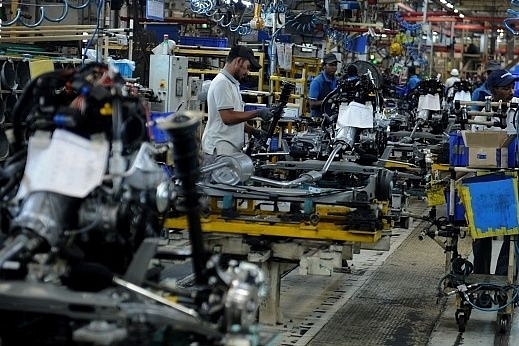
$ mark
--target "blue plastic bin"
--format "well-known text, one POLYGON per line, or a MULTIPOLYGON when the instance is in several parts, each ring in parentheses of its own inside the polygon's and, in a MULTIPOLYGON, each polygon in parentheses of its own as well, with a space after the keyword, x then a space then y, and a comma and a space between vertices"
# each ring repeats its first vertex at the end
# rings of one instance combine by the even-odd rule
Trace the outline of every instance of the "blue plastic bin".
POLYGON ((460 131, 458 131, 449 133, 449 165, 454 166, 464 167, 468 166, 468 160, 469 152, 468 147, 465 146, 462 135, 460 131))
POLYGON ((202 37, 196 37, 184 36, 180 36, 179 40, 181 45, 197 46, 214 47, 219 47, 224 48, 228 47, 228 38, 202 37))
POLYGON ((170 138, 167 132, 160 129, 159 129, 155 123, 156 120, 160 118, 164 118, 173 114, 174 114, 174 112, 162 113, 156 112, 152 112, 151 115, 152 124, 150 127, 150 140, 156 143, 164 143, 169 142, 170 138))

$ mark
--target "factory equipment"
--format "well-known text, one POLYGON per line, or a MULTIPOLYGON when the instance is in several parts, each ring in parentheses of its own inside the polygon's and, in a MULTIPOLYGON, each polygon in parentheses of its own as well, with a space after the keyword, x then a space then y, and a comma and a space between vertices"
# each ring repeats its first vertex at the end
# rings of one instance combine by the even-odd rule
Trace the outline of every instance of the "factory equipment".
POLYGON ((188 58, 183 56, 167 55, 160 55, 152 54, 150 57, 149 82, 149 86, 158 97, 159 102, 151 102, 151 110, 157 112, 164 113, 175 112, 181 109, 185 109, 192 97, 193 88, 197 89, 197 85, 193 80, 188 86, 188 58), (188 92, 190 88, 191 94, 188 92))
POLYGON ((198 194, 193 190, 198 164, 196 152, 189 150, 196 146, 195 131, 197 125, 177 113, 171 121, 169 132, 174 145, 176 174, 182 183, 185 209, 190 216, 191 252, 196 283, 187 289, 169 285, 162 271, 164 261, 172 261, 172 254, 161 251, 168 239, 162 236, 162 222, 173 184, 156 158, 165 150, 149 143, 146 128, 146 109, 140 96, 129 92, 122 77, 104 64, 90 64, 80 70, 61 70, 40 75, 28 85, 13 111, 14 151, 1 167, 2 185, 0 263, 0 340, 3 345, 66 345, 77 344, 100 345, 169 345, 173 343, 208 345, 260 345, 263 339, 257 334, 256 313, 265 291, 264 273, 254 264, 207 253, 201 244, 200 222, 197 204, 198 194))
POLYGON ((449 114, 443 106, 444 98, 444 86, 439 78, 420 81, 415 89, 411 90, 406 96, 411 104, 411 109, 415 109, 413 123, 415 129, 428 127, 428 132, 435 134, 442 134, 449 124, 449 114))
MULTIPOLYGON (((481 140, 489 135, 495 134, 497 138, 512 139, 517 136, 517 102, 494 102, 489 98, 483 102, 478 101, 452 100, 449 118, 462 130, 461 151, 457 137, 452 136, 449 152, 450 159, 446 162, 434 162, 431 154, 427 159, 427 192, 432 205, 429 216, 424 218, 428 224, 420 235, 420 240, 429 237, 438 243, 446 255, 445 275, 441 277, 437 286, 437 299, 455 297, 455 317, 459 332, 465 332, 473 310, 496 313, 496 333, 503 335, 508 333, 512 321, 514 308, 519 300, 517 280, 517 196, 516 157, 515 153, 507 158, 490 159, 485 166, 476 161, 487 157, 485 152, 499 152, 504 149, 499 145, 506 145, 507 141, 500 143, 498 139, 485 142, 489 149, 478 147, 481 142, 473 143, 473 138, 481 140), (458 241, 470 235, 474 239, 505 235, 505 244, 509 243, 508 248, 502 254, 507 253, 505 263, 500 265, 496 274, 478 272, 472 262, 463 256, 458 247, 458 241), (438 215, 437 206, 447 204, 447 216, 438 215), (478 126, 482 130, 472 131, 472 126, 478 126), (473 111, 472 107, 482 108, 482 111, 473 111)), ((457 90, 463 91, 463 85, 458 85, 457 90)), ((479 256, 491 256, 480 252, 479 256)))
POLYGON ((464 332, 470 319, 473 309, 485 312, 497 312, 497 331, 502 334, 506 333, 510 328, 514 306, 519 302, 518 288, 516 277, 516 240, 510 241, 508 275, 474 274, 474 265, 460 254, 458 247, 458 241, 468 236, 468 229, 464 226, 456 225, 452 219, 452 215, 445 217, 437 217, 435 208, 426 219, 429 223, 420 235, 420 239, 428 237, 436 241, 446 254, 446 273, 439 281, 437 287, 437 299, 455 297, 456 303, 455 319, 459 332, 464 332))
MULTIPOLYGON (((278 122, 294 85, 283 83, 279 101, 272 106, 275 117, 264 129, 268 136, 251 139, 244 153, 218 157, 213 164, 200 167, 205 178, 197 182, 200 197, 203 231, 210 234, 204 242, 209 249, 223 254, 246 257, 266 270, 272 288, 268 301, 259 310, 259 323, 274 324, 282 322, 279 318, 279 303, 280 261, 300 262, 300 270, 306 274, 330 275, 334 270, 347 270, 347 260, 352 258, 355 246, 362 244, 377 244, 381 250, 388 249, 391 226, 408 224, 404 214, 407 204, 406 180, 422 178, 412 173, 393 171, 379 165, 373 165, 384 146, 384 139, 387 124, 374 126, 373 110, 369 113, 370 127, 357 132, 351 138, 342 134, 345 124, 337 124, 341 104, 352 101, 371 103, 378 109, 380 98, 373 78, 368 71, 351 84, 345 80, 329 99, 327 105, 334 111, 319 122, 307 122, 307 131, 294 134, 279 131, 278 122), (348 99, 350 87, 356 90, 353 94, 354 100, 348 99), (350 139, 355 141, 353 148, 346 145, 350 139), (275 139, 279 145, 271 145, 275 139)), ((172 196, 165 225, 176 238, 180 238, 183 231, 189 228, 189 217, 184 212, 185 195, 181 192, 172 196)), ((157 127, 167 126, 167 119, 157 119, 157 127)), ((173 182, 178 179, 173 169, 173 182)))
MULTIPOLYGON (((267 138, 254 140, 245 154, 218 157, 215 163, 202 168, 202 173, 211 175, 210 181, 199 182, 206 200, 205 215, 207 219, 204 225, 206 230, 226 233, 275 235, 288 238, 330 239, 330 231, 336 241, 353 241, 375 242, 380 239, 382 230, 387 229, 401 217, 400 212, 406 205, 405 185, 400 182, 411 176, 404 173, 396 173, 379 166, 364 166, 351 160, 352 154, 347 152, 343 138, 335 136, 332 122, 328 123, 331 129, 320 129, 324 135, 320 138, 313 138, 314 147, 308 147, 308 132, 301 135, 297 134, 289 141, 281 135, 281 150, 271 150, 268 144, 274 134, 277 118, 270 124, 267 138), (322 149, 325 155, 313 154, 317 146, 322 149), (257 224, 262 229, 254 231, 250 224, 257 224), (399 208, 390 208, 389 204, 394 202, 399 208), (260 226, 264 223, 271 225, 268 229, 260 226), (313 232, 304 232, 310 226, 313 232), (221 218, 225 220, 225 225, 220 223, 221 218), (230 227, 234 222, 237 227, 230 227)), ((182 229, 186 227, 185 220, 176 217, 174 212, 165 224, 172 229, 182 229)), ((284 84, 279 103, 275 105, 274 110, 283 110, 292 85, 284 84)), ((359 91, 373 92, 368 76, 359 79, 367 88, 357 87, 359 91)), ((336 92, 337 97, 332 100, 341 100, 342 92, 336 92)))
POLYGON ((374 69, 366 68, 363 64, 356 69, 360 71, 366 71, 358 75, 345 76, 339 80, 337 88, 329 93, 323 101, 324 118, 319 127, 309 127, 306 131, 296 134, 290 144, 290 155, 297 159, 312 158, 327 159, 337 147, 341 145, 341 149, 332 155, 340 155, 351 161, 361 160, 365 163, 376 161, 377 157, 383 152, 389 123, 380 117, 374 115, 381 113, 382 101, 380 92, 377 86, 379 79, 374 69))

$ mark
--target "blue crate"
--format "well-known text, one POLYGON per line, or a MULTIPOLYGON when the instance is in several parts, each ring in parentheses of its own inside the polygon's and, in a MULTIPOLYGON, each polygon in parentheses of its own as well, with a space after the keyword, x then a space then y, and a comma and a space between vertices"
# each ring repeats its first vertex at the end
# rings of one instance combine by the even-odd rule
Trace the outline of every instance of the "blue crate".
POLYGON ((179 44, 184 45, 194 46, 215 47, 225 48, 228 47, 228 38, 203 37, 199 37, 181 36, 179 39, 179 44))
POLYGON ((118 70, 122 77, 127 78, 132 78, 133 74, 133 71, 135 68, 134 62, 127 60, 123 60, 119 61, 117 60, 113 60, 112 62, 113 64, 118 70))
POLYGON ((158 128, 155 122, 156 120, 160 118, 165 118, 175 113, 173 112, 161 113, 157 112, 153 112, 151 113, 151 117, 152 125, 149 127, 150 131, 149 136, 151 141, 157 143, 164 143, 169 142, 170 138, 167 132, 162 130, 158 128))
POLYGON ((468 166, 469 149, 464 143, 462 135, 460 131, 458 131, 449 133, 449 165, 454 166, 464 167, 468 166))

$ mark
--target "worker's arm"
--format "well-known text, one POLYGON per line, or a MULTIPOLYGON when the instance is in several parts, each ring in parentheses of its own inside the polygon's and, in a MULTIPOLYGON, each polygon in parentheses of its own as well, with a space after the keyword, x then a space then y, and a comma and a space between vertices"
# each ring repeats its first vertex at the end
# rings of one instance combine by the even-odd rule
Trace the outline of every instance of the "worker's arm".
POLYGON ((249 111, 236 111, 231 109, 227 109, 219 110, 220 115, 224 124, 229 125, 237 124, 257 117, 264 121, 268 121, 273 118, 273 114, 271 110, 267 108, 261 108, 261 109, 249 111))
POLYGON ((323 100, 308 99, 308 102, 311 109, 320 109, 321 106, 323 102, 323 100))
POLYGON ((228 125, 232 125, 247 121, 256 117, 258 112, 257 110, 247 111, 236 111, 232 109, 223 109, 218 111, 224 124, 228 125))

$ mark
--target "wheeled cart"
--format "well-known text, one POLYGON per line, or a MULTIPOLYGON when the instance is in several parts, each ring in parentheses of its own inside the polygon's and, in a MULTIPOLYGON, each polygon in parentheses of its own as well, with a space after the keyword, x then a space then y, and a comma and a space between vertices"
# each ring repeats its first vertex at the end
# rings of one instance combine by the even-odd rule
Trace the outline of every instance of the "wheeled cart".
POLYGON ((436 217, 434 206, 430 215, 431 226, 421 233, 433 239, 446 251, 445 273, 438 285, 438 298, 456 296, 456 307, 455 318, 460 332, 464 332, 473 309, 489 312, 497 312, 496 323, 498 333, 506 333, 510 329, 515 305, 519 302, 517 279, 517 236, 519 224, 517 177, 513 171, 486 171, 481 176, 482 170, 453 166, 440 168, 450 173, 445 182, 449 209, 446 217, 436 217), (486 274, 476 274, 472 263, 458 252, 458 240, 470 235, 474 239, 504 237, 508 255, 503 257, 508 262, 506 275, 486 274), (466 222, 464 224, 455 219, 456 209, 460 205, 456 201, 456 190, 459 194, 462 204, 465 208, 466 222), (472 173, 470 178, 460 178, 458 173, 472 173))

